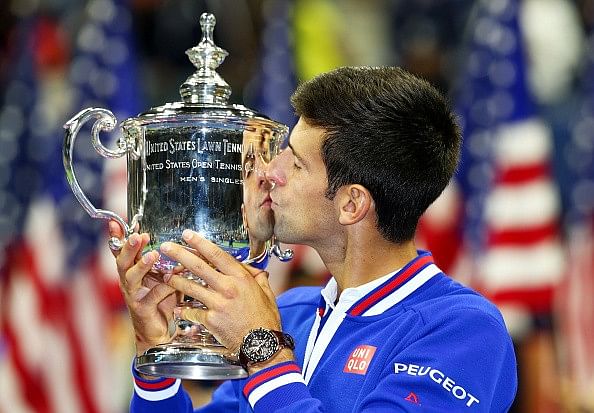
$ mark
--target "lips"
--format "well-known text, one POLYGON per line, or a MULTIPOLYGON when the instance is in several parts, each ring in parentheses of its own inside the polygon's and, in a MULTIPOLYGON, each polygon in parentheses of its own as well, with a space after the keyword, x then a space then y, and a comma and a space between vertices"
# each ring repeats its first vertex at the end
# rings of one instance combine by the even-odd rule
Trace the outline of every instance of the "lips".
POLYGON ((275 209, 273 208, 278 207, 278 203, 273 199, 269 196, 268 198, 270 199, 270 205, 271 209, 275 209))
POLYGON ((272 204, 272 200, 270 196, 268 195, 262 202, 260 205, 262 207, 268 207, 270 208, 272 204))

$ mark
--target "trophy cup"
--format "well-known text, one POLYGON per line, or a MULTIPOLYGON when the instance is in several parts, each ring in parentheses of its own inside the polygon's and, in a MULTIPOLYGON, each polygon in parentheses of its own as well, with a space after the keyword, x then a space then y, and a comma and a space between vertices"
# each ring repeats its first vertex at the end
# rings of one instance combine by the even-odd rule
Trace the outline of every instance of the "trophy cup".
MULTIPOLYGON (((272 235, 273 221, 272 212, 258 209, 269 189, 264 188, 263 168, 278 151, 280 145, 288 136, 288 127, 240 105, 228 104, 231 88, 215 71, 228 54, 213 43, 214 15, 204 13, 200 18, 202 38, 199 44, 185 52, 198 70, 180 86, 181 102, 168 103, 121 122, 122 135, 114 151, 101 144, 99 132, 113 130, 117 120, 109 110, 98 108, 83 109, 63 126, 66 130, 63 151, 64 165, 68 181, 77 199, 92 218, 116 220, 123 228, 125 239, 135 231, 148 233, 151 239, 144 252, 159 249, 161 242, 172 241, 184 245, 181 235, 186 228, 196 231, 245 263, 256 265, 272 254, 284 261, 292 258, 292 250, 283 251, 272 235), (100 155, 107 158, 127 157, 127 221, 112 211, 95 208, 84 194, 76 178, 72 160, 75 140, 80 128, 91 119, 95 119, 91 132, 93 146, 100 155)), ((219 343, 202 325, 181 319, 175 319, 175 332, 171 340, 148 350, 135 360, 135 369, 144 374, 179 378, 215 380, 246 377, 246 373, 239 364, 237 357, 219 343)), ((150 273, 157 279, 167 272, 180 270, 178 263, 162 255, 150 273)), ((203 305, 186 296, 179 306, 200 306, 203 305)), ((111 238, 110 247, 117 250, 122 247, 124 239, 111 238)), ((201 283, 199 276, 182 269, 184 275, 201 283)))

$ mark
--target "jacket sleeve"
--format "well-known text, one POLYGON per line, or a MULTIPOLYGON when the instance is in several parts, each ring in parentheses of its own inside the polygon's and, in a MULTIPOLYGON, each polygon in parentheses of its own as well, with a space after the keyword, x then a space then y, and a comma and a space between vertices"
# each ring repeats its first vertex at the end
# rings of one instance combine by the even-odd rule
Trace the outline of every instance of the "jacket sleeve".
POLYGON ((132 369, 134 390, 130 406, 130 413, 157 413, 161 412, 184 413, 192 413, 192 403, 190 398, 181 385, 181 379, 165 378, 157 378, 150 380, 139 376, 133 367, 132 369))
POLYGON ((138 375, 133 367, 132 372, 134 380, 134 391, 131 402, 130 409, 130 413, 212 413, 238 412, 238 408, 237 385, 233 385, 232 381, 227 381, 221 384, 213 393, 211 401, 206 405, 194 411, 191 399, 181 384, 181 379, 165 378, 157 378, 149 380, 138 375))

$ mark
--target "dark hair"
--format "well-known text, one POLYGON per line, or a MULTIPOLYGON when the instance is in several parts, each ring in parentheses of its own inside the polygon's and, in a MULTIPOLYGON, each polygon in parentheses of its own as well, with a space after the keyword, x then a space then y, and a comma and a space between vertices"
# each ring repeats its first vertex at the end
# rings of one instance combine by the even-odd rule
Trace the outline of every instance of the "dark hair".
POLYGON ((328 176, 327 198, 332 199, 341 186, 354 183, 361 184, 369 190, 376 204, 378 230, 388 240, 399 243, 413 238, 420 217, 432 202, 439 196, 450 180, 458 163, 461 141, 460 133, 453 114, 445 97, 427 82, 398 67, 343 67, 321 75, 299 86, 291 99, 298 116, 302 116, 309 124, 326 129, 327 133, 321 149, 328 176))

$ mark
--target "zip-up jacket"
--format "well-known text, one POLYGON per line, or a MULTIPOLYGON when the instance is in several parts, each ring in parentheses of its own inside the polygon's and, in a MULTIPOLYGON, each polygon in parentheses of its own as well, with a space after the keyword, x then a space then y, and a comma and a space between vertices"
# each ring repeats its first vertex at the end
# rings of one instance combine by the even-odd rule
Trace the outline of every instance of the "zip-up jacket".
MULTIPOLYGON (((335 305, 336 284, 333 279, 325 288, 303 287, 290 290, 279 297, 278 302, 284 331, 292 335, 296 341, 295 361, 276 365, 243 379, 224 382, 214 393, 211 403, 194 411, 199 413, 222 412, 341 412, 505 412, 510 408, 517 389, 516 361, 512 344, 501 315, 495 306, 480 295, 443 274, 435 265, 429 252, 422 252, 402 269, 356 289, 345 289, 335 305)), ((131 404, 131 412, 192 412, 193 408, 189 397, 181 387, 180 380, 163 378, 147 381, 135 375, 135 390, 131 404)))

